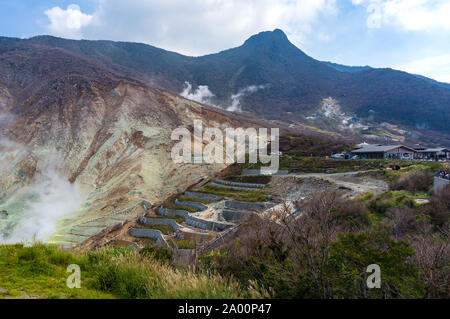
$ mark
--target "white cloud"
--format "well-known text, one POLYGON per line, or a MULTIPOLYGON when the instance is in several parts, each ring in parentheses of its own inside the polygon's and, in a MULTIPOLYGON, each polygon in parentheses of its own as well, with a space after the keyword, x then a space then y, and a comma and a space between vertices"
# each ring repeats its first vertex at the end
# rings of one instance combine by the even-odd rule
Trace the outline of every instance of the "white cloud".
POLYGON ((411 61, 405 64, 394 67, 397 69, 403 70, 410 73, 423 75, 439 81, 444 82, 450 83, 450 54, 444 54, 442 55, 434 56, 411 61))
POLYGON ((368 28, 380 28, 386 25, 396 25, 406 30, 418 31, 427 30, 450 30, 450 2, 447 0, 352 0, 353 5, 365 5, 368 13, 367 24, 368 28))
POLYGON ((68 38, 76 39, 80 39, 82 36, 82 28, 85 27, 91 23, 93 16, 82 12, 79 6, 75 4, 70 4, 65 11, 59 7, 54 7, 44 12, 50 21, 50 24, 47 26, 49 31, 53 35, 68 38))
POLYGON ((99 0, 99 4, 92 16, 82 13, 78 7, 73 6, 65 10, 56 7, 46 12, 51 21, 49 29, 53 34, 63 36, 69 34, 73 37, 81 37, 89 39, 103 39, 142 42, 189 55, 201 55, 218 51, 239 45, 248 37, 258 32, 278 28, 282 28, 295 43, 300 44, 304 41, 305 36, 312 33, 312 27, 322 14, 331 15, 336 13, 335 0, 250 0, 246 1, 238 0, 131 0, 127 1, 119 0, 99 0), (75 22, 69 24, 67 19, 70 15, 75 22))

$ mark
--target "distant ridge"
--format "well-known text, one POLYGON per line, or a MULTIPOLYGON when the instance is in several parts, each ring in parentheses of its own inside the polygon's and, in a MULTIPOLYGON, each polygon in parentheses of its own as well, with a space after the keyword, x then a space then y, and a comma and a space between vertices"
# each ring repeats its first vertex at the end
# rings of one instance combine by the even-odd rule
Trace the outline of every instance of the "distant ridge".
POLYGON ((325 98, 331 97, 338 101, 344 110, 363 120, 368 118, 377 123, 385 122, 413 129, 422 128, 447 134, 450 133, 450 94, 447 84, 404 72, 387 68, 379 69, 366 66, 350 67, 328 62, 321 62, 310 57, 291 43, 285 33, 278 28, 273 31, 265 31, 250 37, 241 46, 217 53, 199 57, 190 57, 143 44, 107 41, 66 40, 49 36, 40 36, 25 40, 6 38, 0 38, 0 50, 16 45, 27 46, 36 44, 62 48, 92 60, 124 76, 155 84, 176 93, 182 92, 186 81, 190 82, 195 90, 200 85, 206 85, 214 96, 209 102, 224 107, 231 105, 234 97, 242 90, 251 86, 262 88, 247 94, 240 94, 240 107, 244 110, 265 119, 276 119, 294 123, 305 120, 306 116, 317 110, 325 98))

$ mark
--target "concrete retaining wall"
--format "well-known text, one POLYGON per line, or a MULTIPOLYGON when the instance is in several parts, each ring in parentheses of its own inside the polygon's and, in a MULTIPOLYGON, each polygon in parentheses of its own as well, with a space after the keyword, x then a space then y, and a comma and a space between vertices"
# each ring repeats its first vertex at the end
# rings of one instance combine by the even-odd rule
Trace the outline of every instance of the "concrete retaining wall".
POLYGON ((186 217, 186 224, 200 229, 207 230, 207 226, 209 226, 203 220, 196 218, 192 217, 188 217, 187 219, 186 217))
POLYGON ((223 210, 222 213, 221 212, 223 218, 228 222, 234 223, 237 222, 242 222, 246 221, 250 219, 253 213, 251 212, 244 212, 228 210, 223 210))
POLYGON ((141 203, 142 207, 146 210, 150 210, 153 206, 153 204, 151 202, 144 200, 141 203))
POLYGON ((185 220, 187 224, 201 229, 213 231, 222 231, 234 225, 231 224, 207 220, 204 220, 193 216, 189 216, 189 218, 185 220))
POLYGON ((448 185, 450 184, 450 180, 445 179, 435 176, 434 179, 434 193, 437 194, 446 186, 444 185, 448 185))
POLYGON ((200 203, 196 202, 182 201, 178 201, 176 198, 174 202, 176 204, 174 205, 185 206, 192 207, 197 209, 201 211, 205 210, 208 207, 200 203))
POLYGON ((179 216, 185 218, 185 219, 189 217, 189 212, 184 210, 177 210, 169 209, 161 207, 158 211, 158 214, 164 216, 176 217, 179 216))
POLYGON ((185 192, 184 195, 188 197, 199 199, 201 199, 213 201, 217 201, 221 198, 220 197, 216 195, 203 193, 189 192, 185 192))
POLYGON ((268 206, 264 203, 250 202, 227 201, 225 203, 225 208, 231 209, 242 210, 246 210, 255 211, 253 210, 260 211, 265 210, 268 206))
POLYGON ((180 232, 183 237, 183 239, 196 244, 198 245, 202 244, 211 240, 215 237, 215 233, 209 232, 202 233, 200 232, 190 232, 181 230, 180 232))
POLYGON ((157 244, 160 246, 169 247, 168 243, 165 240, 161 231, 153 229, 146 229, 130 228, 129 231, 130 235, 137 238, 146 238, 155 239, 157 244))

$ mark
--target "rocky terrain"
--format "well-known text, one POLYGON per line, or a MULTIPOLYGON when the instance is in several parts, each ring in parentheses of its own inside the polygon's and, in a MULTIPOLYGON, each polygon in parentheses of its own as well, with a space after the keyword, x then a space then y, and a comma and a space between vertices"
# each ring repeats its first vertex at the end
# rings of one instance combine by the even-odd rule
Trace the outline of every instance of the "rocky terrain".
POLYGON ((194 165, 173 163, 170 157, 172 147, 175 142, 170 139, 172 130, 178 127, 191 127, 194 119, 202 120, 205 126, 221 128, 257 124, 258 122, 184 99, 169 92, 129 78, 87 59, 62 49, 52 48, 40 45, 30 46, 17 45, 0 51, 0 190, 0 210, 5 212, 5 218, 0 219, 0 241, 11 242, 34 239, 55 242, 69 245, 80 242, 98 233, 104 228, 137 216, 152 205, 161 202, 170 195, 222 169, 224 165, 194 165))

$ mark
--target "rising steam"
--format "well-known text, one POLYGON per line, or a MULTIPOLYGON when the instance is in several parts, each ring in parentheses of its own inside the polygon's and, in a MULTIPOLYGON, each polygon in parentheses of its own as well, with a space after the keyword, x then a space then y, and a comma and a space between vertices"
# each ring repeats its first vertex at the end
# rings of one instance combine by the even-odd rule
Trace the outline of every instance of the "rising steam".
POLYGON ((207 85, 200 85, 197 89, 193 89, 193 88, 190 82, 186 81, 184 88, 180 95, 185 98, 198 102, 215 106, 221 108, 231 112, 242 112, 241 99, 246 96, 253 94, 258 91, 264 89, 268 87, 268 85, 251 85, 241 89, 235 94, 231 95, 231 105, 225 106, 220 106, 212 104, 212 99, 215 95, 210 91, 207 85))
POLYGON ((36 176, 35 182, 29 186, 28 198, 23 211, 11 216, 11 220, 5 229, 0 229, 0 243, 14 243, 35 240, 44 242, 48 241, 49 237, 57 231, 57 223, 64 217, 75 212, 80 206, 83 201, 83 197, 79 188, 75 185, 60 177, 55 168, 51 166, 46 168, 36 176))
POLYGON ((249 86, 239 90, 238 93, 232 95, 231 97, 232 103, 230 106, 226 107, 226 110, 232 112, 242 112, 242 107, 240 101, 242 97, 252 94, 258 91, 259 90, 264 89, 268 86, 266 85, 253 85, 249 86))
POLYGON ((211 104, 211 100, 214 96, 214 94, 209 90, 208 86, 204 85, 200 85, 196 90, 194 90, 190 82, 186 81, 185 86, 183 90, 180 95, 188 99, 201 103, 207 104, 211 104))
POLYGON ((26 146, 10 140, 2 133, 2 129, 6 128, 15 120, 12 115, 3 113, 0 117, 0 178, 5 182, 20 173, 20 167, 16 166, 16 162, 26 158, 39 157, 44 167, 38 169, 33 179, 29 185, 24 185, 22 189, 14 191, 8 195, 6 190, 0 190, 0 242, 8 244, 36 240, 44 242, 48 241, 49 237, 56 232, 58 222, 64 217, 76 211, 82 205, 83 197, 79 188, 60 176, 57 171, 57 164, 61 162, 60 156, 50 155, 44 150, 33 152, 26 146), (36 153, 46 155, 40 157, 36 153))

